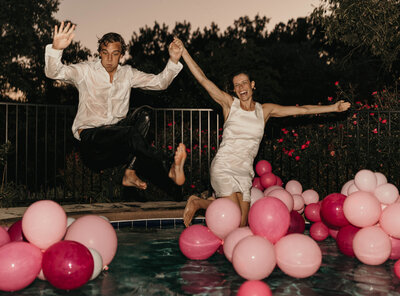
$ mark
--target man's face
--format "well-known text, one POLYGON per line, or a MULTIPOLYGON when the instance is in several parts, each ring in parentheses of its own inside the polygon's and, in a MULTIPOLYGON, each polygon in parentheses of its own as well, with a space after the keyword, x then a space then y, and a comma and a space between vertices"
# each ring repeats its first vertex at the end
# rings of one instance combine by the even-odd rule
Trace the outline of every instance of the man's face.
POLYGON ((113 74, 116 70, 119 62, 122 57, 121 50, 121 46, 120 42, 111 42, 106 45, 101 45, 101 49, 100 53, 101 63, 108 73, 113 74))

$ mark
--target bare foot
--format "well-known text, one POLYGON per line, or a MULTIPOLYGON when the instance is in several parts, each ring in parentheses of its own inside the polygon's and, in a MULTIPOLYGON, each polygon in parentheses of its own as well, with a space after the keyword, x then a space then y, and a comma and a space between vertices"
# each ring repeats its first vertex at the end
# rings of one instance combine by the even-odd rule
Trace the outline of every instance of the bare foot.
POLYGON ((136 174, 135 170, 127 169, 126 168, 122 183, 124 187, 125 186, 130 187, 135 187, 139 189, 144 190, 147 188, 147 184, 140 179, 136 174))
POLYGON ((178 185, 183 185, 185 181, 184 168, 184 164, 187 156, 186 149, 185 145, 182 143, 180 143, 175 153, 174 160, 174 162, 171 167, 168 176, 178 185))
POLYGON ((200 200, 200 198, 194 195, 191 195, 188 199, 183 213, 183 217, 184 225, 188 228, 190 224, 194 216, 194 215, 199 208, 199 206, 197 202, 197 200, 200 200))

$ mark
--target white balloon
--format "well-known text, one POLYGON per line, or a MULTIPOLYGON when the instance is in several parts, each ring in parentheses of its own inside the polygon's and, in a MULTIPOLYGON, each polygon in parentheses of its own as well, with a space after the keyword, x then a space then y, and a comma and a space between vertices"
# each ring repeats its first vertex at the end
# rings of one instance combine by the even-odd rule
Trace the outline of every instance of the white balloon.
POLYGON ((90 279, 91 280, 95 279, 101 272, 103 267, 103 261, 101 256, 98 251, 92 248, 88 248, 92 255, 94 263, 94 267, 92 275, 90 279))
POLYGON ((67 220, 67 228, 77 219, 70 217, 68 217, 67 220))

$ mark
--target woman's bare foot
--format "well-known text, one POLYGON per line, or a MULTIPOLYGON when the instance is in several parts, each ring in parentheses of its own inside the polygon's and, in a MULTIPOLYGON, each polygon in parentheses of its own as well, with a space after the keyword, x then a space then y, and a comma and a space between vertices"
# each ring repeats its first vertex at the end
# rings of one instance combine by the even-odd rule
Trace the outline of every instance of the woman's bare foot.
POLYGON ((197 210, 200 208, 197 201, 201 199, 200 198, 194 195, 191 195, 188 199, 183 214, 183 221, 185 226, 188 228, 197 210))
POLYGON ((140 179, 136 174, 135 170, 127 169, 126 169, 123 177, 123 181, 122 182, 123 186, 131 187, 135 187, 139 189, 144 190, 147 188, 147 184, 140 179))
POLYGON ((183 185, 185 181, 184 168, 184 164, 187 156, 186 149, 185 145, 182 143, 180 143, 175 153, 174 160, 174 162, 171 167, 168 176, 178 185, 183 185))

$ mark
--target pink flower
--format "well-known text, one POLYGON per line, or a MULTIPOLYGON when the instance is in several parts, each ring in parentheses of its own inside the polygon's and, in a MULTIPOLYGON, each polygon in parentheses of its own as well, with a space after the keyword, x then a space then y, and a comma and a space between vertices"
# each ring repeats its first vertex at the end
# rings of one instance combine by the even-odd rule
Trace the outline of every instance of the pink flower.
POLYGON ((337 86, 339 85, 339 81, 337 81, 334 83, 336 87, 337 86))
POLYGON ((302 151, 303 150, 308 147, 307 145, 303 144, 301 147, 302 151))
POLYGON ((292 134, 295 136, 293 137, 298 137, 298 134, 296 133, 292 134))
POLYGON ((370 113, 370 116, 374 116, 375 114, 374 113, 370 113))
POLYGON ((307 140, 305 144, 308 146, 310 143, 309 139, 308 142, 307 140))
POLYGON ((278 143, 282 143, 283 141, 283 139, 281 137, 279 140, 278 138, 278 143))
POLYGON ((354 102, 359 105, 363 104, 359 101, 354 102))
POLYGON ((195 188, 195 185, 193 184, 190 185, 191 188, 195 188))
POLYGON ((173 125, 173 124, 171 122, 166 125, 171 126, 173 125))
POLYGON ((377 91, 374 91, 374 93, 373 91, 371 95, 377 95, 377 91))
POLYGON ((295 159, 297 161, 301 160, 300 159, 300 156, 296 156, 295 159))
POLYGON ((381 122, 382 124, 386 124, 387 122, 386 118, 385 120, 384 118, 381 122))
POLYGON ((376 134, 378 133, 377 128, 376 127, 374 130, 371 131, 376 134))
POLYGON ((353 125, 357 125, 357 121, 353 121, 353 125))
POLYGON ((330 126, 329 129, 330 130, 334 129, 334 127, 330 126))
POLYGON ((170 145, 168 145, 168 149, 171 150, 172 150, 172 146, 170 145))
POLYGON ((333 99, 333 97, 328 97, 328 101, 332 101, 333 99))
POLYGON ((188 148, 186 148, 186 152, 189 153, 192 151, 188 148))

